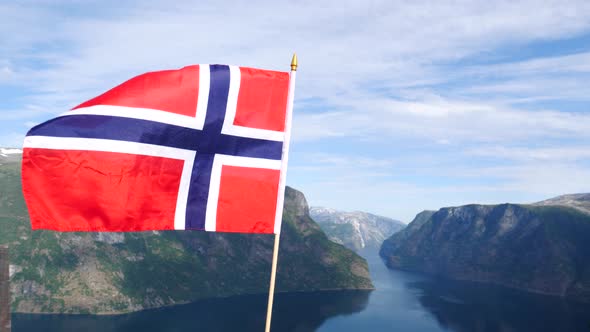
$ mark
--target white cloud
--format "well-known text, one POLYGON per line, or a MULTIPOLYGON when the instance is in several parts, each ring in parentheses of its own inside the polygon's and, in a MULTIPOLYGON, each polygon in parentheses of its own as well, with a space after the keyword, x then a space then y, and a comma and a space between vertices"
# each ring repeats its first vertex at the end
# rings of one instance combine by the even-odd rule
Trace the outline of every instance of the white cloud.
POLYGON ((590 145, 584 146, 558 146, 541 148, 519 147, 489 146, 483 146, 465 151, 467 155, 492 158, 497 160, 530 161, 545 162, 549 161, 554 162, 569 162, 583 160, 590 160, 590 145))
POLYGON ((35 126, 40 123, 38 123, 33 121, 28 121, 23 124, 26 128, 28 128, 29 129, 35 126))
POLYGON ((325 153, 318 153, 314 154, 310 154, 302 157, 312 164, 320 164, 326 167, 332 166, 341 167, 360 167, 383 168, 391 167, 393 163, 391 160, 387 160, 362 156, 350 155, 341 155, 325 153))
POLYGON ((0 133, 0 142, 2 142, 1 146, 7 148, 17 148, 22 146, 23 144, 23 138, 24 138, 21 134, 14 132, 9 132, 7 133, 0 133))
MULTIPOLYGON (((286 70, 293 50, 298 52, 300 62, 294 118, 294 147, 315 152, 316 161, 294 160, 293 172, 314 204, 367 209, 407 220, 422 209, 474 201, 492 202, 500 195, 507 200, 583 190, 590 176, 579 161, 587 156, 582 141, 590 140, 590 113, 545 108, 534 112, 514 104, 550 99, 587 100, 590 93, 586 75, 590 73, 588 49, 578 54, 521 61, 510 60, 510 50, 499 59, 510 63, 464 67, 460 61, 540 41, 546 42, 575 37, 590 30, 590 1, 493 1, 302 1, 287 3, 272 1, 232 1, 204 2, 182 1, 89 2, 51 1, 0 3, 0 49, 5 51, 0 62, 0 84, 24 88, 22 109, 0 109, 1 121, 27 120, 25 127, 72 107, 137 74, 151 70, 175 68, 194 63, 226 63, 286 70), (314 145, 318 142, 340 146, 354 141, 356 152, 380 146, 380 156, 349 157, 340 152, 327 153, 314 145), (510 163, 510 166, 468 167, 469 158, 487 158, 510 163), (421 146, 420 156, 395 154, 394 146, 421 146), (421 174, 442 182, 423 184, 410 178, 421 174), (444 184, 446 178, 462 178, 468 183, 444 184), (439 150, 448 153, 440 160, 439 150)), ((0 142, 20 147, 23 133, 0 135, 0 142)))
POLYGON ((555 111, 532 111, 517 109, 508 106, 446 99, 439 97, 417 102, 397 100, 390 98, 369 98, 352 96, 346 102, 353 111, 347 111, 313 114, 307 113, 295 115, 294 122, 295 127, 294 131, 295 139, 304 141, 323 138, 349 136, 354 137, 395 137, 439 141, 444 140, 456 142, 506 142, 515 140, 575 138, 590 138, 590 113, 570 113, 555 111))
POLYGON ((30 56, 50 58, 49 67, 35 71, 32 76, 23 69, 21 78, 37 90, 53 93, 78 92, 87 97, 92 96, 115 83, 146 70, 175 67, 197 62, 223 62, 286 69, 291 51, 299 51, 301 63, 301 83, 298 89, 298 97, 322 96, 348 92, 372 81, 396 81, 405 84, 436 79, 428 67, 434 62, 452 60, 489 50, 501 44, 574 35, 588 28, 590 5, 585 1, 570 2, 550 1, 541 7, 534 1, 499 1, 490 6, 484 2, 432 2, 374 1, 369 4, 352 1, 324 1, 320 3, 309 1, 287 4, 276 2, 241 3, 228 1, 215 3, 176 2, 172 7, 169 2, 136 3, 137 8, 126 8, 119 13, 111 12, 112 17, 86 15, 62 20, 64 15, 51 6, 4 5, 3 11, 7 11, 13 19, 3 23, 5 34, 19 37, 2 38, 5 46, 30 56), (27 51, 40 44, 57 44, 44 50, 27 51))
POLYGON ((7 66, 5 66, 0 68, 0 81, 5 79, 9 79, 13 74, 13 70, 9 67, 7 66))
POLYGON ((543 75, 568 72, 579 73, 586 73, 590 72, 590 52, 583 52, 579 53, 559 56, 553 56, 541 58, 537 58, 523 61, 505 63, 483 66, 478 66, 468 71, 470 74, 520 77, 526 75, 543 75))
POLYGON ((0 121, 6 121, 28 119, 36 118, 40 116, 51 117, 56 111, 49 109, 44 109, 36 105, 25 105, 20 109, 6 109, 2 110, 0 107, 0 121))

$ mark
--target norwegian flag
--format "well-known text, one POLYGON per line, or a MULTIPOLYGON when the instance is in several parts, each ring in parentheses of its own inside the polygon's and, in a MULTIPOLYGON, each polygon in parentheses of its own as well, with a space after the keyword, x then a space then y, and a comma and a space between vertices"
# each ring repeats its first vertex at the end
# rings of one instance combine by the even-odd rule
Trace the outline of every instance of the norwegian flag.
POLYGON ((29 211, 32 228, 62 231, 106 231, 197 230, 254 233, 280 233, 284 189, 293 81, 289 73, 223 65, 195 65, 176 70, 152 72, 135 77, 105 93, 78 106, 72 110, 31 129, 25 138, 22 167, 23 192, 29 211))

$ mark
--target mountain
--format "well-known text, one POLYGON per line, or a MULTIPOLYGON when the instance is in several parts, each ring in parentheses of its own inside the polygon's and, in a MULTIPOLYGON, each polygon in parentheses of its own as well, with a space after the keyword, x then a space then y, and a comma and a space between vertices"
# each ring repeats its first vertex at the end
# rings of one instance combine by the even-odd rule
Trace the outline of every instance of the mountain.
POLYGON ((405 227, 403 223, 393 219, 364 212, 344 212, 332 209, 320 207, 311 207, 310 214, 332 241, 339 243, 353 250, 357 251, 366 248, 378 249, 384 240, 391 235, 405 227))
MULTIPOLYGON (((125 233, 62 233, 47 231, 31 231, 24 200, 21 193, 20 160, 10 153, 10 157, 0 155, 0 207, 0 244, 10 244, 12 307, 14 312, 107 314, 128 312, 189 302, 204 298, 268 292, 273 243, 273 235, 228 234, 184 231, 125 233)), ((303 193, 287 187, 286 193, 276 287, 278 292, 348 289, 373 289, 366 261, 353 252, 338 244, 331 242, 309 215, 309 209, 303 193)))
POLYGON ((497 284, 543 294, 556 295, 590 303, 590 215, 572 207, 544 204, 528 205, 502 204, 498 205, 472 205, 444 208, 434 212, 423 212, 405 229, 386 240, 381 247, 380 254, 388 267, 423 272, 455 279, 497 284))
POLYGON ((584 193, 580 194, 572 194, 559 196, 554 198, 542 201, 534 204, 534 205, 541 206, 553 205, 566 206, 574 208, 586 213, 590 214, 590 193, 584 193))
POLYGON ((0 165, 4 164, 9 163, 19 162, 21 158, 22 150, 18 149, 4 148, 0 148, 0 165))

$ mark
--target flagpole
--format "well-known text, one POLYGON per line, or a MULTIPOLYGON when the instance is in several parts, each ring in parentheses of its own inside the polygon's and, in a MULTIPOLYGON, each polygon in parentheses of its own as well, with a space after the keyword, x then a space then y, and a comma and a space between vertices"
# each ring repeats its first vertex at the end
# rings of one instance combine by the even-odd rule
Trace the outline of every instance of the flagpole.
POLYGON ((11 332, 11 311, 10 313, 11 301, 10 286, 9 282, 10 278, 9 271, 9 250, 8 246, 0 246, 0 332, 11 332))
POLYGON ((280 232, 282 221, 282 214, 284 202, 284 195, 286 180, 286 176, 288 161, 288 156, 291 134, 291 127, 293 108, 294 93, 297 65, 298 67, 297 55, 294 53, 291 63, 291 70, 289 82, 289 86, 286 117, 285 122, 285 137, 283 147, 282 165, 281 169, 279 189, 279 197, 277 203, 277 209, 275 222, 273 256, 272 261, 271 276, 270 281, 265 332, 270 332, 275 286, 278 255, 280 239, 280 232))

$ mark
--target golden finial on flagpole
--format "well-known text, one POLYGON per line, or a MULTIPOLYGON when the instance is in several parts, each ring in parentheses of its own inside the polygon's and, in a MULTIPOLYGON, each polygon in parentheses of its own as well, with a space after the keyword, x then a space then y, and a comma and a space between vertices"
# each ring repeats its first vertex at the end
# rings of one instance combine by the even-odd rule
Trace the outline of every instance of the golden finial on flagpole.
POLYGON ((298 64, 297 57, 296 53, 294 53, 292 58, 291 65, 291 69, 292 71, 296 71, 297 69, 298 64))

